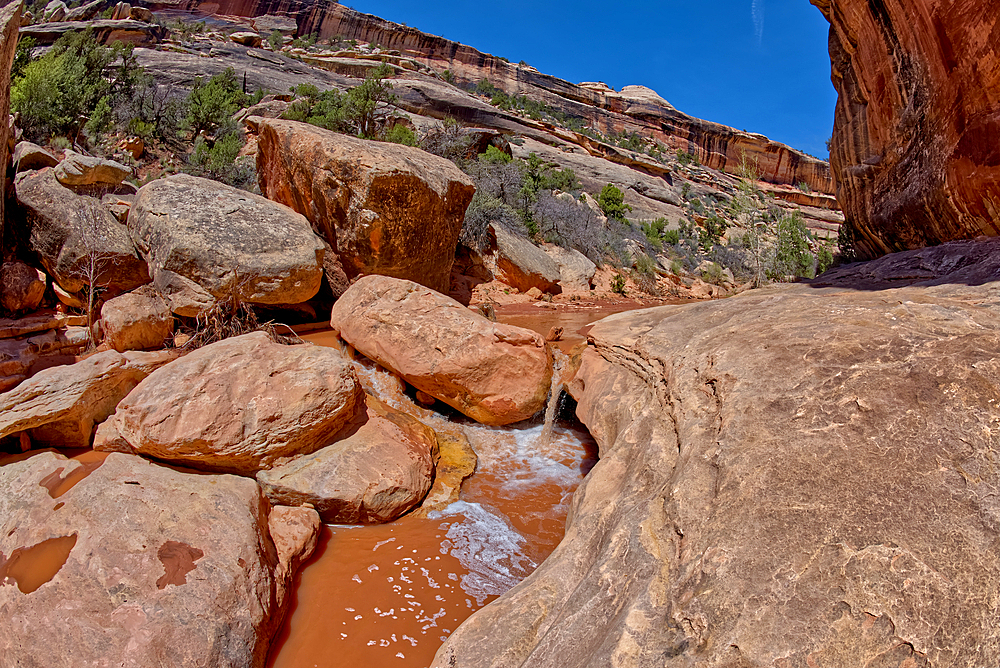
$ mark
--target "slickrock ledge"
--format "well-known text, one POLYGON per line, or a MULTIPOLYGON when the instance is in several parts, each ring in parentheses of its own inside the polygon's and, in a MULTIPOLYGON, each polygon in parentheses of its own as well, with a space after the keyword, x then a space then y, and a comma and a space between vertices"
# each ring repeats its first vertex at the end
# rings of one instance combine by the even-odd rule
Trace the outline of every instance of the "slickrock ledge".
POLYGON ((948 255, 969 256, 968 250, 951 245, 893 257, 878 269, 880 283, 897 288, 858 290, 855 285, 875 286, 864 265, 845 269, 825 287, 794 285, 757 290, 725 301, 653 309, 613 316, 595 324, 571 393, 579 400, 578 414, 599 442, 601 459, 575 494, 565 540, 531 577, 466 621, 438 652, 433 667, 628 667, 865 665, 958 667, 996 665, 1000 659, 995 597, 1000 577, 997 442, 996 404, 1000 399, 1000 274, 996 253, 983 253, 972 266, 946 261, 948 255), (915 262, 926 268, 918 279, 911 274, 915 262))

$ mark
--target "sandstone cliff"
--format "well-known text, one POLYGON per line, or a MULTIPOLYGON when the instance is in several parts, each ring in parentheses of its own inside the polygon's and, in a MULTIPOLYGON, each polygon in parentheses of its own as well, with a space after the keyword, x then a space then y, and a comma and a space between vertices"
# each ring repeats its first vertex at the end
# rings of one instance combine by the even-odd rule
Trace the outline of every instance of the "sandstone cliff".
POLYGON ((582 119, 588 125, 605 134, 638 133, 662 143, 670 149, 690 152, 709 168, 735 170, 744 152, 758 163, 763 180, 792 185, 806 183, 812 190, 832 194, 833 184, 827 163, 755 133, 749 133, 686 115, 644 86, 628 86, 618 93, 602 84, 589 83, 575 84, 539 72, 533 67, 511 63, 468 46, 379 18, 327 0, 221 0, 217 2, 201 2, 197 0, 158 0, 153 7, 252 17, 268 14, 288 15, 297 18, 299 34, 318 33, 321 39, 337 36, 380 45, 409 57, 439 72, 449 70, 457 84, 475 83, 484 78, 508 94, 526 96, 545 103, 557 111, 582 119))
POLYGON ((1000 234, 1000 20, 995 3, 984 0, 956 3, 939 0, 811 0, 831 22, 830 43, 833 82, 838 91, 831 161, 837 185, 837 196, 856 235, 859 256, 866 257, 958 239, 1000 234))

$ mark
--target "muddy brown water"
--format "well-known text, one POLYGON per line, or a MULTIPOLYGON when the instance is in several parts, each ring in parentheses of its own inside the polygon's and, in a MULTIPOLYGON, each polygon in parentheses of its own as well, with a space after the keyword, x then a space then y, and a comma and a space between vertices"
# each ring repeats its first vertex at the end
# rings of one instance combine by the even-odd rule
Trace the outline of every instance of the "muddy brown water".
MULTIPOLYGON (((556 548, 564 533, 565 520, 573 492, 596 461, 596 443, 579 424, 556 423, 546 444, 541 422, 500 428, 480 426, 456 414, 443 415, 414 404, 397 378, 361 357, 355 363, 364 387, 389 404, 415 415, 439 432, 465 435, 480 458, 476 474, 464 483, 459 501, 425 518, 409 515, 385 526, 325 526, 316 552, 300 573, 291 609, 269 655, 269 668, 329 668, 351 666, 422 668, 429 665, 441 643, 470 615, 524 579, 556 548)), ((623 309, 596 311, 497 314, 500 320, 545 333, 554 325, 564 327, 564 343, 567 348, 586 339, 578 331, 600 318, 623 309)), ((320 345, 336 345, 331 332, 316 332, 302 337, 320 345)))

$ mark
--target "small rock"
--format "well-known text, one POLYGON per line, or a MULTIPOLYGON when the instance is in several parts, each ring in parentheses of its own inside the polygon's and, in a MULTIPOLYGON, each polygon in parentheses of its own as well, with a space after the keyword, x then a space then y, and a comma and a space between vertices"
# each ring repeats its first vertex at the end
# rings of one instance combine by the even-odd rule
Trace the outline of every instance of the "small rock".
POLYGON ((64 20, 69 21, 87 21, 96 17, 106 0, 93 0, 92 2, 81 5, 67 12, 64 20))
MULTIPOLYGON (((316 547, 321 526, 320 514, 312 507, 307 505, 296 507, 278 505, 273 507, 268 517, 268 528, 276 549, 278 560, 275 574, 279 582, 289 583, 304 561, 312 555, 316 547)), ((288 587, 279 587, 277 601, 279 608, 283 605, 288 587)))
POLYGON ((122 20, 130 18, 130 13, 131 7, 129 3, 125 2, 118 2, 115 6, 112 13, 112 20, 122 20))
POLYGON ((146 286, 111 299, 102 306, 101 321, 106 343, 119 352, 159 348, 172 336, 174 320, 173 315, 163 298, 150 286, 146 286))
POLYGON ((54 167, 60 162, 54 155, 42 147, 27 141, 19 141, 16 146, 13 154, 12 161, 15 167, 15 173, 26 171, 41 169, 47 167, 54 167))
POLYGON ((84 308, 85 303, 81 298, 63 289, 57 282, 53 281, 52 286, 55 294, 60 303, 71 308, 84 308))
POLYGON ((65 157, 55 168, 56 179, 65 186, 72 187, 95 185, 115 186, 121 184, 131 173, 130 168, 117 162, 89 156, 85 156, 68 150, 65 157))
POLYGON ((436 403, 436 399, 432 396, 426 393, 421 390, 417 390, 415 396, 416 401, 421 405, 428 407, 432 406, 436 403))
POLYGON ((132 136, 134 137, 128 137, 119 142, 118 147, 121 150, 127 152, 135 159, 139 159, 145 151, 145 144, 142 137, 132 136))
POLYGON ((527 290, 526 295, 533 300, 540 300, 543 295, 542 291, 536 287, 533 287, 527 290))
POLYGON ((3 264, 0 268, 0 304, 7 312, 16 313, 35 310, 39 305, 44 295, 46 287, 46 274, 19 261, 11 261, 3 264))
POLYGON ((549 331, 546 337, 546 341, 552 342, 561 341, 564 329, 562 326, 553 326, 549 331))
POLYGON ((263 40, 259 34, 252 32, 235 32, 229 35, 230 40, 238 44, 254 48, 259 48, 261 45, 263 40))

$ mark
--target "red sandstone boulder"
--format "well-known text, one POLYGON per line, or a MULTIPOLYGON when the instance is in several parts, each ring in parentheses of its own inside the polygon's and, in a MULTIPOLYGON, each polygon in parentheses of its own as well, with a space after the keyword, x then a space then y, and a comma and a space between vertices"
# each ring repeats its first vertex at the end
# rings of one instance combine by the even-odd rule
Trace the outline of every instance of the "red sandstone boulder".
POLYGON ((1000 53, 1000 16, 993 0, 972 0, 958 4, 941 0, 897 0, 871 3, 865 0, 811 0, 831 22, 830 45, 832 80, 839 93, 832 136, 831 165, 837 186, 837 198, 845 213, 859 256, 868 257, 982 235, 1000 235, 1000 53))
POLYGON ((247 123, 258 132, 257 168, 262 192, 269 198, 282 203, 306 216, 338 253, 349 278, 367 274, 380 274, 413 280, 437 290, 446 292, 458 237, 474 188, 472 181, 451 162, 415 148, 389 143, 363 140, 292 121, 251 117, 247 123))
POLYGON ((527 419, 543 408, 549 392, 552 372, 551 352, 540 335, 529 330, 492 322, 462 306, 459 302, 412 282, 380 276, 368 276, 356 281, 333 306, 331 325, 342 338, 363 354, 399 375, 410 384, 484 424, 503 425, 527 419))
POLYGON ((116 297, 103 304, 101 311, 101 328, 106 343, 118 351, 150 349, 162 347, 167 340, 172 337, 174 318, 165 300, 150 286, 145 286, 135 291, 116 297))
POLYGON ((90 447, 93 427, 113 413, 119 402, 153 371, 176 356, 168 352, 147 353, 131 352, 124 355, 113 350, 94 355, 74 364, 52 367, 43 370, 23 382, 14 389, 0 395, 0 437, 21 432, 28 432, 32 441, 38 444, 75 448, 90 447))
POLYGON ((285 504, 311 503, 318 511, 324 522, 342 524, 369 524, 390 522, 419 504, 431 487, 437 444, 434 431, 409 415, 388 407, 376 398, 368 396, 360 416, 360 424, 354 433, 311 454, 257 474, 257 478, 271 502, 285 504))
POLYGON ((151 374, 119 405, 107 428, 116 430, 119 438, 103 439, 96 447, 123 450, 200 469, 251 475, 285 457, 311 453, 328 444, 351 419, 362 393, 351 365, 336 350, 310 345, 288 346, 274 343, 261 331, 217 342, 191 353, 151 374))
POLYGON ((43 298, 47 282, 44 273, 19 261, 11 261, 3 264, 0 268, 0 305, 8 312, 15 313, 35 310, 43 298))
POLYGON ((508 231, 500 225, 491 225, 490 229, 495 240, 495 248, 486 260, 494 275, 508 285, 522 292, 526 292, 534 288, 540 291, 558 294, 561 290, 559 285, 560 273, 559 265, 543 250, 536 246, 527 239, 516 235, 508 231))
POLYGON ((71 479, 87 473, 80 463, 49 451, 18 461, 0 461, 0 584, 0 655, 0 665, 69 668, 88 666, 212 668, 263 668, 270 639, 280 625, 295 569, 313 550, 319 523, 314 510, 272 509, 254 481, 240 476, 187 474, 128 455, 115 453, 87 465, 92 471, 73 486, 71 479))

